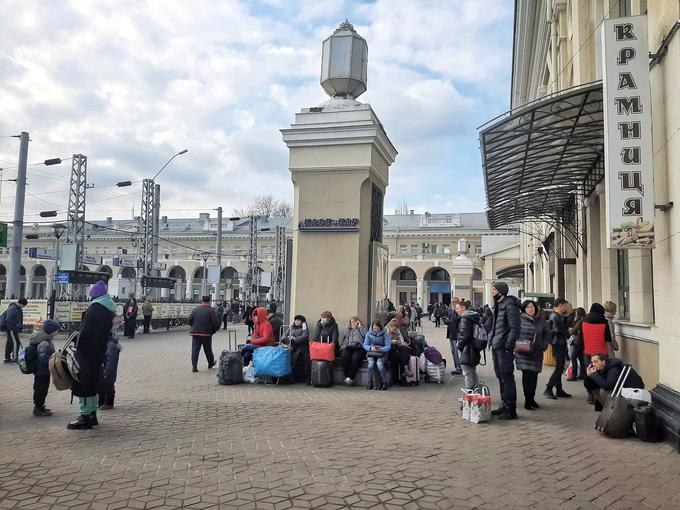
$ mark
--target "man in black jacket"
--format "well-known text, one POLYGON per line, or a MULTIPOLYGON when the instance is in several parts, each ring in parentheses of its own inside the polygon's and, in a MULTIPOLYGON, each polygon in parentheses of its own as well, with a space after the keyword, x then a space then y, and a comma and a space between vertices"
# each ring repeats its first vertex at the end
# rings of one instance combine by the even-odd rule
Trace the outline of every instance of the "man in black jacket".
POLYGON ((278 344, 280 342, 280 338, 281 328, 283 325, 283 321, 281 317, 277 312, 277 304, 273 302, 269 304, 267 315, 267 319, 270 323, 272 327, 274 339, 278 344))
POLYGON ((459 351, 457 346, 459 333, 460 316, 457 312, 455 307, 459 301, 457 297, 453 297, 451 305, 451 310, 449 311, 446 337, 449 339, 453 362, 454 370, 450 373, 454 376, 463 374, 460 358, 459 351))
POLYGON ((549 325, 551 332, 550 342, 556 363, 555 368, 548 382, 543 395, 550 399, 565 398, 571 397, 571 395, 565 392, 562 387, 562 378, 565 367, 567 351, 567 342, 569 335, 569 329, 566 317, 570 309, 569 303, 564 298, 557 298, 553 305, 553 311, 550 316, 549 321, 549 325), (555 387, 555 393, 552 392, 555 387))
MULTIPOLYGON (((587 376, 584 382, 585 387, 595 398, 595 410, 598 411, 602 410, 602 406, 613 391, 624 367, 624 363, 621 359, 615 358, 609 358, 608 354, 599 353, 591 355, 591 363, 586 369, 587 376)), ((637 388, 644 389, 644 381, 635 370, 631 368, 623 386, 627 388, 637 388)))
POLYGON ((516 408, 517 394, 514 376, 514 353, 515 343, 519 336, 520 324, 520 304, 517 298, 513 296, 508 296, 509 290, 508 285, 503 282, 494 282, 492 289, 492 296, 495 302, 494 313, 494 319, 491 336, 491 340, 494 368, 495 374, 499 381, 502 403, 501 407, 491 412, 496 415, 501 419, 508 420, 517 419, 516 408))
POLYGON ((212 349, 212 337, 220 328, 220 321, 210 305, 211 300, 211 296, 203 296, 201 305, 196 306, 190 315, 189 320, 189 324, 191 327, 190 335, 192 336, 192 352, 191 356, 192 366, 192 372, 198 372, 197 366, 199 354, 202 347, 207 360, 209 369, 213 367, 216 363, 212 349))

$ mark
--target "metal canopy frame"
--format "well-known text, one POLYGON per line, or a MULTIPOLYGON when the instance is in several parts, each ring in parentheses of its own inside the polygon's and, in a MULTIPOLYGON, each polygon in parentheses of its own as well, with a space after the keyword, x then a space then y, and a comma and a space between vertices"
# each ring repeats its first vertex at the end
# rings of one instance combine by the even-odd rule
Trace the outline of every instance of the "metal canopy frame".
POLYGON ((559 92, 510 111, 480 127, 480 143, 487 200, 487 216, 491 229, 528 220, 547 222, 562 233, 574 250, 579 246, 585 250, 577 204, 591 194, 604 175, 603 89, 600 81, 559 92))

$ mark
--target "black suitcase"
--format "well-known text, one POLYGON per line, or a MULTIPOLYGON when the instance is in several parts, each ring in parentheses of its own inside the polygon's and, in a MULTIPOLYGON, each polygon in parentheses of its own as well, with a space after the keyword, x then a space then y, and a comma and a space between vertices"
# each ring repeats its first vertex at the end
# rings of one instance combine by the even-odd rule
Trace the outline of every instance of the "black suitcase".
POLYGON ((661 433, 658 421, 656 419, 654 408, 650 405, 643 406, 633 409, 634 427, 637 437, 644 442, 659 442, 662 440, 661 433))
POLYGON ((224 350, 221 354, 218 364, 217 379, 219 384, 228 385, 243 383, 243 369, 241 352, 236 349, 237 345, 237 341, 235 337, 232 339, 231 333, 228 338, 229 347, 231 348, 233 342, 233 350, 224 350))
POLYGON ((318 387, 331 387, 333 384, 333 363, 328 361, 316 360, 311 362, 311 381, 313 386, 318 387))
POLYGON ((624 438, 632 434, 633 418, 633 406, 629 400, 621 396, 621 389, 623 388, 628 375, 631 369, 631 365, 625 365, 610 397, 609 397, 596 421, 595 429, 600 431, 613 438, 624 438))

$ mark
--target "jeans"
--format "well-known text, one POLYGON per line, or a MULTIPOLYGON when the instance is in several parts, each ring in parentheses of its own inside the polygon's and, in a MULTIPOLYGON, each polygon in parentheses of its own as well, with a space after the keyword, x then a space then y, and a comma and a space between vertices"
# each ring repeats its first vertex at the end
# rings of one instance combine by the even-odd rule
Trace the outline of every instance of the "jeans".
POLYGON ((383 384, 387 383, 386 379, 385 360, 385 356, 379 357, 378 358, 369 356, 368 359, 368 368, 367 373, 369 382, 373 380, 373 375, 376 364, 383 384))
POLYGON ((223 329, 225 329, 226 330, 228 326, 228 315, 226 314, 224 315, 223 316, 223 329))
POLYGON ((33 392, 34 390, 33 397, 34 405, 36 409, 44 408, 46 397, 48 393, 50 381, 50 375, 49 373, 45 375, 35 375, 34 377, 33 392))
POLYGON ((149 330, 151 323, 152 316, 144 316, 144 327, 143 331, 145 334, 149 333, 149 330))
POLYGON ((564 372, 566 359, 566 346, 559 346, 553 345, 552 347, 553 355, 556 361, 556 366, 548 382, 547 387, 550 389, 555 388, 562 389, 562 376, 564 372))
POLYGON ((192 366, 196 369, 200 351, 202 346, 209 368, 215 364, 214 355, 212 349, 212 336, 192 336, 192 352, 191 356, 192 366))
POLYGON ((85 397, 79 397, 80 414, 84 416, 88 416, 92 413, 97 411, 99 399, 97 394, 93 396, 85 397))
POLYGON ((510 351, 501 348, 501 350, 492 350, 493 356, 494 371, 500 386, 501 399, 504 405, 509 408, 516 408, 517 394, 514 376, 514 354, 510 351))
POLYGON ((457 347, 458 341, 454 338, 449 339, 451 351, 453 358, 454 369, 457 371, 462 371, 460 360, 460 355, 459 351, 457 347))
POLYGON ((573 345, 571 357, 572 367, 572 378, 577 379, 577 378, 583 380, 586 373, 584 355, 584 351, 582 346, 573 345))
POLYGON ((522 383, 523 391, 525 398, 529 398, 533 399, 535 395, 537 386, 538 378, 538 372, 531 371, 527 370, 522 370, 522 383))
POLYGON ((4 360, 9 360, 13 358, 14 360, 18 360, 18 352, 22 345, 20 341, 19 335, 17 332, 8 330, 6 334, 5 356, 4 360))
POLYGON ((345 348, 340 353, 344 377, 353 380, 356 378, 356 373, 365 357, 365 351, 362 346, 360 349, 345 348))
POLYGON ((476 366, 461 365, 462 371, 464 376, 465 386, 466 389, 471 389, 478 384, 478 377, 476 371, 476 366))
POLYGON ((253 357, 253 353, 256 348, 255 344, 248 343, 243 346, 241 352, 244 366, 248 366, 252 361, 253 357))

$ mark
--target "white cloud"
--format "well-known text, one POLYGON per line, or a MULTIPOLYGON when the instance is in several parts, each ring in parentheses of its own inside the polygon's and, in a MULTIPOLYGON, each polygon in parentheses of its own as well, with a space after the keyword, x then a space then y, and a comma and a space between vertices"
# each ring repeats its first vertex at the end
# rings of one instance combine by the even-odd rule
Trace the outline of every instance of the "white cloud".
MULTIPOLYGON (((321 41, 347 16, 369 44, 369 91, 359 99, 371 103, 400 153, 392 170, 386 208, 406 197, 410 204, 427 204, 430 210, 480 210, 484 207, 475 127, 504 109, 510 65, 511 4, 500 0, 468 2, 408 2, 381 0, 368 4, 353 0, 283 2, 271 0, 257 2, 229 0, 147 1, 122 0, 53 2, 6 0, 4 11, 22 13, 0 30, 0 71, 4 80, 0 92, 0 136, 25 130, 31 132, 30 162, 79 152, 89 156, 89 179, 100 185, 152 176, 173 153, 188 147, 189 153, 175 160, 161 175, 164 215, 177 216, 173 209, 243 206, 262 192, 292 200, 286 150, 278 130, 290 124, 299 108, 317 105, 326 98, 318 83, 321 41), (433 186, 452 190, 438 199, 432 196, 433 186), (459 191, 457 183, 470 187, 459 191)), ((34 167, 28 191, 66 209, 69 164, 58 167, 34 167)), ((95 204, 93 217, 122 214, 140 200, 137 195, 95 204)), ((15 138, 0 138, 0 159, 7 177, 13 177, 18 145, 15 138)), ((10 216, 13 187, 3 187, 2 220, 10 216)), ((27 217, 49 206, 30 195, 27 199, 27 217)), ((106 192, 92 190, 92 200, 107 198, 106 192)), ((127 194, 134 190, 113 188, 114 193, 127 194)))

